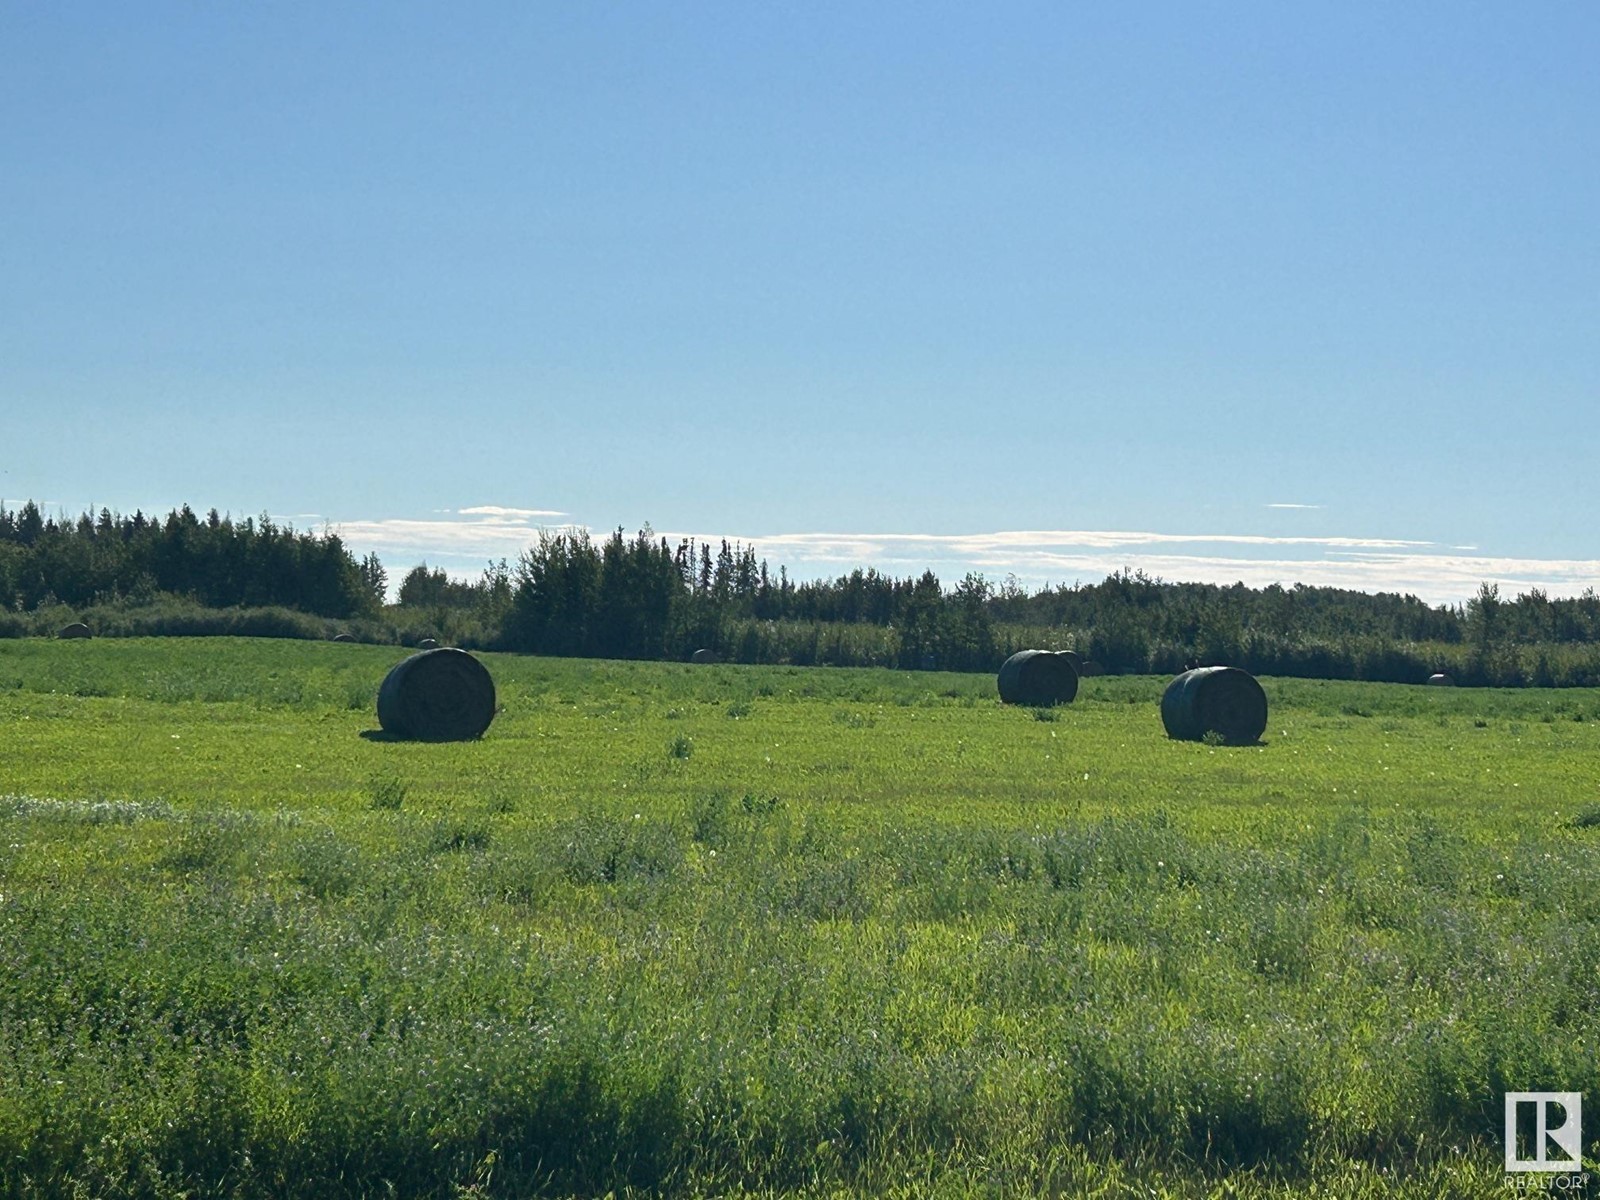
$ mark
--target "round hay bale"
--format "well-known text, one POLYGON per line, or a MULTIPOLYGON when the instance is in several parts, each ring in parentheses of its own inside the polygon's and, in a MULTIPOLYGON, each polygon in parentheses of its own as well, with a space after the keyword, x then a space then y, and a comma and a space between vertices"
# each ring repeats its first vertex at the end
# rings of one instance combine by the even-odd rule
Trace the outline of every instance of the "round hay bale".
POLYGON ((351 643, 356 641, 355 637, 348 633, 340 633, 332 637, 331 641, 345 643, 351 643))
POLYGON ((494 718, 496 703, 495 685, 487 669, 469 653, 455 648, 439 648, 414 654, 395 666, 382 681, 377 698, 377 715, 383 730, 394 737, 429 742, 471 740, 481 736, 494 718))
POLYGON ((1061 653, 1038 650, 1025 650, 1012 655, 1001 667, 996 680, 1000 696, 1003 703, 1043 707, 1069 703, 1074 699, 1078 688, 1078 672, 1068 652, 1061 653))
POLYGON ((85 624, 81 622, 75 622, 65 626, 58 631, 57 638, 62 639, 84 639, 93 637, 91 629, 85 624))
POLYGON ((439 645, 438 641, 431 637, 426 637, 419 640, 417 644, 417 649, 422 650, 428 650, 437 649, 439 645))
POLYGON ((1080 669, 1079 673, 1081 677, 1102 676, 1105 672, 1104 666, 1093 661, 1085 661, 1080 669))
POLYGON ((1265 693, 1252 675, 1238 668, 1215 666, 1192 669, 1171 680, 1161 700, 1162 721, 1169 738, 1200 741, 1209 733, 1218 734, 1228 745, 1246 745, 1258 742, 1266 727, 1268 708, 1265 693))
POLYGON ((1426 682, 1430 686, 1440 686, 1449 687, 1454 686, 1454 680, 1448 675, 1441 672, 1430 675, 1426 682))
POLYGON ((699 648, 692 653, 690 661, 694 664, 717 664, 721 659, 715 650, 708 648, 699 648))
POLYGON ((1084 674, 1085 662, 1081 654, 1075 651, 1068 650, 1056 652, 1069 660, 1080 677, 1084 674))

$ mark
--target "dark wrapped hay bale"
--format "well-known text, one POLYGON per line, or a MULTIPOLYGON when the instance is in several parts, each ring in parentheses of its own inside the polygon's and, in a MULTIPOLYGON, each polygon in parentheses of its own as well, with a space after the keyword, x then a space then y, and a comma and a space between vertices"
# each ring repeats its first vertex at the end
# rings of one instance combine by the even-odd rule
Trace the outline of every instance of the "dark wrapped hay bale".
POLYGON ((1085 661, 1082 656, 1077 651, 1059 651, 1058 654, 1067 658, 1072 664, 1080 679, 1085 673, 1085 661))
POLYGON ((425 637, 417 643, 418 650, 428 650, 437 649, 439 644, 436 639, 429 637, 425 637))
POLYGON ((62 639, 81 639, 93 637, 92 632, 88 626, 80 621, 66 625, 58 631, 57 638, 62 639))
POLYGON ((1161 715, 1168 736, 1175 739, 1200 740, 1210 733, 1218 734, 1228 745, 1246 745, 1258 742, 1267 725, 1267 700, 1264 692, 1253 676, 1238 668, 1213 666, 1192 669, 1175 678, 1167 687, 1161 701, 1161 715))
POLYGON ((1442 673, 1434 673, 1426 681, 1427 685, 1434 686, 1454 686, 1454 681, 1449 675, 1442 673))
POLYGON ((1101 676, 1105 673, 1102 665, 1091 660, 1084 662, 1079 672, 1081 677, 1088 677, 1101 676))
POLYGON ((481 736, 492 721, 496 705, 496 690, 488 670, 473 655, 455 648, 439 648, 412 655, 391 669, 379 689, 376 708, 381 726, 390 736, 423 741, 447 741, 470 740, 481 736))
POLYGON ((1012 655, 1001 667, 997 680, 1000 697, 1004 703, 1034 706, 1050 706, 1072 702, 1078 689, 1078 672, 1068 654, 1037 650, 1025 650, 1012 655))
POLYGON ((335 642, 348 643, 355 642, 355 637, 348 633, 341 633, 334 636, 331 640, 335 642))
POLYGON ((690 661, 695 664, 714 664, 720 661, 717 652, 709 648, 701 648, 694 651, 690 661))

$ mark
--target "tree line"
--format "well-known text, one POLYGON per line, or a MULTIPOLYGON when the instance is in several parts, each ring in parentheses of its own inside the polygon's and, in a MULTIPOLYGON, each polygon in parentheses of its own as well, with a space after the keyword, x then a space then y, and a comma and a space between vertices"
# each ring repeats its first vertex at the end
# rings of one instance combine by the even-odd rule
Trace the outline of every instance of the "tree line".
POLYGON ((892 641, 878 638, 880 652, 866 655, 868 661, 911 668, 988 669, 997 649, 984 583, 972 575, 947 594, 931 571, 916 579, 896 579, 861 570, 832 584, 793 581, 782 566, 775 571, 749 547, 723 541, 718 548, 686 538, 675 546, 645 530, 628 539, 619 529, 599 544, 584 532, 545 533, 520 559, 502 630, 507 646, 536 653, 645 658, 676 657, 700 647, 746 662, 815 661, 818 655, 796 641, 795 626, 870 625, 895 632, 892 641))
POLYGON ((105 509, 70 520, 47 517, 32 500, 14 512, 0 505, 0 595, 12 611, 28 611, 59 604, 72 607, 150 599, 161 593, 190 598, 203 606, 216 608, 277 606, 336 619, 375 613, 382 606, 387 579, 375 554, 357 561, 335 534, 299 532, 264 515, 236 522, 213 509, 202 519, 187 504, 158 519, 136 511, 130 518, 105 509))
MULTIPOLYGON (((1441 668, 1467 683, 1600 685, 1600 596, 1554 599, 1537 589, 1509 598, 1487 583, 1463 605, 1435 606, 1412 596, 1330 588, 1170 583, 1127 569, 1099 582, 1026 591, 1012 577, 998 583, 972 573, 947 589, 932 572, 902 579, 866 567, 828 580, 797 581, 741 543, 670 542, 646 528, 629 537, 620 528, 601 540, 581 531, 544 532, 516 561, 490 564, 477 580, 463 581, 422 563, 403 576, 395 603, 385 604, 388 573, 375 554, 357 559, 333 532, 300 532, 264 517, 235 521, 212 510, 201 518, 185 505, 161 518, 86 512, 75 520, 51 518, 31 501, 13 512, 0 505, 0 599, 12 615, 92 609, 122 631, 163 632, 161 624, 130 622, 125 614, 159 603, 211 610, 282 610, 260 629, 314 637, 324 627, 301 617, 343 622, 368 640, 409 641, 428 633, 459 644, 551 655, 680 659, 703 647, 735 661, 990 670, 1017 648, 1074 648, 1109 672, 1172 672, 1192 662, 1227 662, 1268 674, 1416 681, 1441 668)), ((254 629, 249 621, 207 624, 187 611, 171 630, 254 629)))

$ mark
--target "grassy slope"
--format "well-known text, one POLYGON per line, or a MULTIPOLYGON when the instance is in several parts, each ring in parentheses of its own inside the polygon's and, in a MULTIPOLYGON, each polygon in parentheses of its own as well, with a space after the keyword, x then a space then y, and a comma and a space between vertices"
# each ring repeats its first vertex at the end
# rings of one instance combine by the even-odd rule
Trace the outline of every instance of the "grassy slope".
POLYGON ((1096 678, 1052 721, 995 705, 988 676, 573 662, 487 656, 505 708, 482 743, 430 747, 368 740, 376 685, 399 652, 361 645, 169 640, 0 644, 0 821, 0 1192, 272 1194, 477 1189, 481 1192, 853 1188, 1148 1194, 1482 1194, 1496 1182, 1501 1090, 1597 1090, 1595 998, 1600 987, 1599 833, 1569 823, 1599 803, 1600 694, 1477 692, 1274 680, 1267 745, 1238 750, 1166 742, 1155 711, 1161 680, 1096 678))

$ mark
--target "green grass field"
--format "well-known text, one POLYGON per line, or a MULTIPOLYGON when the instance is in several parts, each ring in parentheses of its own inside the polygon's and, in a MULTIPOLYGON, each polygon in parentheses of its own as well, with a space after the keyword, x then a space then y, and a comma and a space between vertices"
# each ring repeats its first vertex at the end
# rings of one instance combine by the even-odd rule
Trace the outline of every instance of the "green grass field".
POLYGON ((376 740, 373 697, 397 650, 283 640, 0 641, 0 1195, 15 1196, 655 1195, 1480 1196, 1503 1193, 1502 1092, 1585 1091, 1600 1108, 1600 692, 1454 690, 1265 679, 1272 716, 1264 745, 1238 749, 1167 741, 1156 709, 1164 679, 1088 678, 1073 706, 1041 714, 999 706, 990 676, 548 660, 486 654, 503 709, 481 743, 424 746, 376 740))

